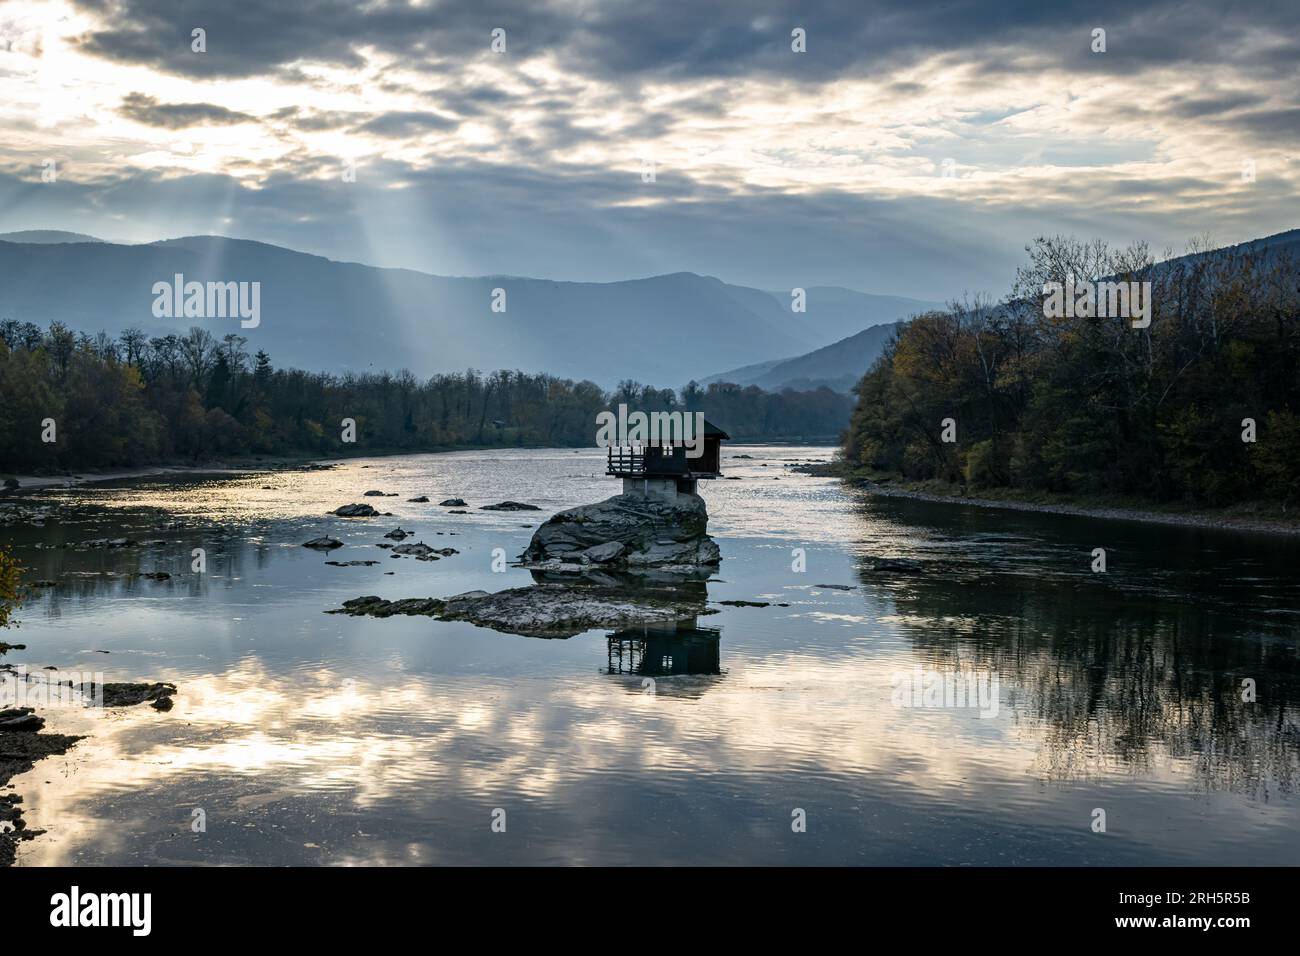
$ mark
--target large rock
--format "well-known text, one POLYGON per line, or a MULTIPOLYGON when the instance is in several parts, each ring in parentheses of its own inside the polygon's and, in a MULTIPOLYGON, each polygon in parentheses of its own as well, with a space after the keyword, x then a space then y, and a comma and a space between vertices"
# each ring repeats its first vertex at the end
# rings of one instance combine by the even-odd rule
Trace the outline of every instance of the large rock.
POLYGON ((601 502, 560 512, 538 527, 521 559, 526 566, 557 570, 572 566, 576 569, 592 564, 631 570, 659 568, 697 568, 719 564, 722 555, 707 531, 707 509, 701 496, 681 493, 672 498, 621 494, 601 502))
POLYGON ((371 506, 367 504, 358 504, 355 503, 342 506, 334 510, 333 514, 342 517, 371 517, 376 516, 380 513, 371 506))
POLYGON ((648 586, 637 582, 613 581, 607 585, 562 583, 541 583, 498 592, 472 591, 441 599, 429 597, 388 600, 372 595, 345 601, 341 607, 326 613, 385 618, 397 615, 429 616, 443 621, 464 621, 507 633, 556 638, 568 637, 595 628, 621 628, 655 622, 673 622, 715 612, 705 606, 706 590, 703 582, 686 580, 669 585, 648 586))

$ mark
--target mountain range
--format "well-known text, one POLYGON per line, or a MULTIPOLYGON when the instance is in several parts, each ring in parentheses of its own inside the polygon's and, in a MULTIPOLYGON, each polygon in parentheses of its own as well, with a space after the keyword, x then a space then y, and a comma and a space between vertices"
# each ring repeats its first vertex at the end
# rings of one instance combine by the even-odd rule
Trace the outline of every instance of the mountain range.
POLYGON ((796 356, 932 307, 934 303, 832 287, 807 288, 805 312, 793 312, 790 294, 732 285, 712 277, 686 272, 609 283, 573 282, 507 276, 451 277, 337 261, 256 241, 202 235, 142 244, 111 243, 73 233, 37 231, 0 235, 0 316, 44 325, 56 320, 78 331, 117 333, 134 326, 153 336, 204 327, 218 338, 231 333, 246 337, 249 351, 266 350, 276 365, 332 372, 408 369, 422 377, 439 371, 507 368, 591 380, 608 388, 625 379, 674 387, 728 367, 771 361, 773 355, 796 356), (260 322, 243 328, 238 318, 161 318, 154 316, 154 285, 178 276, 186 282, 260 282, 260 322))

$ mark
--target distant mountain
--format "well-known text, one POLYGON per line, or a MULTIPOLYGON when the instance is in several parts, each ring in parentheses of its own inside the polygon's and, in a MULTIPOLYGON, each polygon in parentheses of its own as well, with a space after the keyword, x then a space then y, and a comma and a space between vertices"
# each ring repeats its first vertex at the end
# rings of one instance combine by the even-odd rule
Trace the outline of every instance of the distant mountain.
POLYGON ((56 230, 27 230, 7 233, 0 233, 0 241, 19 243, 48 244, 73 243, 99 243, 105 241, 95 237, 83 234, 56 230))
POLYGON ((780 391, 786 389, 807 390, 825 386, 840 392, 849 392, 880 354, 885 345, 904 323, 896 322, 871 327, 832 344, 795 358, 773 362, 760 363, 704 379, 705 384, 715 381, 757 386, 769 391, 780 391))
POLYGON ((911 312, 913 301, 836 289, 809 289, 807 313, 791 313, 789 296, 729 284, 689 272, 611 283, 564 282, 516 277, 453 278, 334 261, 259 242, 202 236, 143 244, 0 242, 0 317, 45 324, 55 319, 79 331, 116 333, 136 325, 153 337, 202 325, 218 338, 230 332, 247 337, 250 352, 265 348, 276 365, 337 372, 408 368, 419 377, 446 370, 514 368, 594 381, 608 387, 627 377, 659 386, 677 386, 719 367, 765 361, 773 355, 798 355, 865 325, 911 312), (154 283, 171 281, 177 273, 187 282, 260 282, 260 325, 244 329, 237 318, 158 318, 153 315, 154 283), (494 289, 505 290, 505 312, 492 311, 494 289))

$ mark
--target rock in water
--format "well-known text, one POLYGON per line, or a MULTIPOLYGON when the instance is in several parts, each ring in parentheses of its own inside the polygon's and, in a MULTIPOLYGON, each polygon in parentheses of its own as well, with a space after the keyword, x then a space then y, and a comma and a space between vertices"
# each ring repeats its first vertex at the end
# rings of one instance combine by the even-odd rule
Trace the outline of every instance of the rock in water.
POLYGON ((623 493, 594 504, 559 512, 538 527, 521 559, 526 566, 551 570, 577 570, 595 563, 607 568, 634 570, 643 569, 694 568, 717 565, 721 559, 719 548, 707 532, 707 511, 703 498, 694 494, 678 494, 671 498, 623 493))
POLYGON ((43 718, 35 715, 31 707, 0 709, 0 731, 40 731, 44 726, 45 722, 43 718))
MULTIPOLYGON (((142 683, 107 683, 100 685, 93 682, 87 682, 76 686, 86 700, 101 701, 104 707, 120 707, 131 706, 146 702, 156 702, 177 693, 176 685, 164 682, 142 683)), ((171 709, 168 707, 158 707, 157 709, 171 709)))
POLYGON ((464 621, 507 633, 544 637, 564 638, 595 628, 618 628, 648 623, 678 621, 713 612, 705 606, 705 583, 686 580, 668 585, 613 581, 606 585, 563 583, 541 583, 494 593, 472 591, 441 599, 429 597, 388 600, 369 595, 344 602, 343 606, 326 613, 385 618, 397 615, 429 616, 443 621, 464 621))
POLYGON ((376 516, 380 513, 368 504, 354 504, 343 505, 337 509, 332 513, 341 517, 371 517, 376 516))
POLYGON ((321 550, 332 550, 344 546, 342 541, 326 536, 322 536, 304 543, 303 547, 321 550))
POLYGON ((493 505, 481 506, 480 510, 497 511, 536 511, 541 510, 538 506, 507 500, 493 505))

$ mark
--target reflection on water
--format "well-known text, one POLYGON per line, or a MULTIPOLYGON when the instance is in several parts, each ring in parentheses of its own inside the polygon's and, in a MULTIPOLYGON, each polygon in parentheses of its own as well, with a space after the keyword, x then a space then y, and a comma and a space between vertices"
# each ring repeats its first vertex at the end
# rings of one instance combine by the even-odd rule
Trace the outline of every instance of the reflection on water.
POLYGON ((655 624, 613 632, 607 636, 608 662, 607 674, 616 675, 633 675, 651 677, 682 675, 718 675, 722 673, 720 665, 720 628, 699 627, 694 618, 673 623, 655 624))
POLYGON ((725 562, 706 590, 715 614, 671 624, 542 641, 421 618, 353 618, 321 613, 363 593, 398 598, 531 584, 527 571, 492 572, 493 549, 516 555, 549 512, 614 493, 595 451, 476 453, 348 462, 336 470, 52 492, 61 520, 3 530, 42 587, 23 611, 22 642, 0 664, 104 671, 108 680, 168 679, 181 686, 173 712, 49 710, 50 729, 92 736, 16 780, 32 825, 50 831, 21 849, 20 863, 717 863, 1010 864, 1294 863, 1300 843, 1296 788, 1300 699, 1300 552, 1295 541, 857 497, 828 480, 789 473, 784 459, 828 456, 827 449, 734 448, 755 458, 723 460, 729 476, 703 489, 725 562), (893 678, 918 666, 940 673, 995 672, 1001 693, 995 718, 971 709, 894 707, 893 678), (377 546, 396 525, 460 552, 435 563, 393 558, 377 546), (326 512, 355 500, 377 500, 393 517, 349 522, 326 512), (541 505, 542 514, 479 512, 476 506, 508 498, 541 505), (469 500, 469 515, 405 500, 418 495, 469 500), (147 544, 117 549, 77 547, 88 539, 124 536, 147 544), (299 546, 324 533, 346 545, 329 557, 299 546), (1090 572, 1093 548, 1107 548, 1108 573, 1090 572), (807 810, 808 833, 790 832, 792 808, 807 810), (1090 832, 1094 807, 1107 809, 1108 833, 1090 832), (376 566, 328 567, 325 559, 378 559, 376 566), (507 810, 507 833, 491 833, 491 810, 507 810), (792 572, 791 548, 806 549, 808 572, 792 572), (193 548, 206 551, 207 573, 191 572, 193 548), (205 810, 207 832, 191 831, 193 810, 205 810), (766 607, 717 605, 721 600, 768 602, 766 607), (1242 700, 1244 680, 1254 681, 1256 700, 1242 700))

